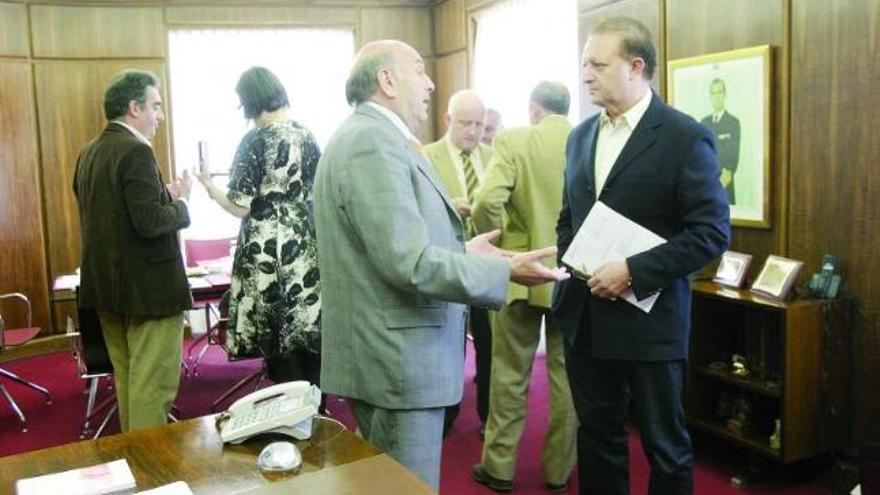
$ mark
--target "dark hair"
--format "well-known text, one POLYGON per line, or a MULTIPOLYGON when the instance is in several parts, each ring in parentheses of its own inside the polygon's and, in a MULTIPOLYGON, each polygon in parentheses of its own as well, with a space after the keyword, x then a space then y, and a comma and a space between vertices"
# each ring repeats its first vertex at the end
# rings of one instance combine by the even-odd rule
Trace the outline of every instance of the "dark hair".
POLYGON ((722 91, 726 94, 726 85, 722 78, 714 78, 711 82, 709 87, 711 91, 712 86, 719 85, 722 87, 722 91))
POLYGON ((538 104, 546 110, 552 113, 562 115, 567 115, 569 110, 570 102, 570 95, 566 86, 561 83, 553 81, 541 81, 533 90, 529 98, 538 104))
POLYGON ((650 31, 640 22, 634 19, 626 17, 612 17, 601 22, 592 33, 597 34, 616 33, 620 35, 620 55, 630 59, 642 58, 645 64, 644 73, 646 80, 652 80, 657 64, 656 51, 652 41, 650 31))
POLYGON ((245 117, 249 119, 256 119, 264 112, 271 112, 289 106, 289 100, 285 89, 278 78, 270 71, 263 67, 251 67, 242 74, 236 86, 235 90, 239 97, 243 108, 245 117))
POLYGON ((123 116, 127 113, 130 101, 135 100, 141 107, 146 101, 146 90, 148 86, 159 87, 159 78, 151 72, 139 70, 126 70, 114 76, 104 93, 104 110, 107 120, 113 120, 123 116))

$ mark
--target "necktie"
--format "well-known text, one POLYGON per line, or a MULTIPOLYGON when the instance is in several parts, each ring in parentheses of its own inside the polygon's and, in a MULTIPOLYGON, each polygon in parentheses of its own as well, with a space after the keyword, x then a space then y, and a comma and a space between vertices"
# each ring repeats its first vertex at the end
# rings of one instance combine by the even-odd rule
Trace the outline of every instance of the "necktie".
POLYGON ((473 200, 473 196, 478 186, 478 181, 476 173, 472 163, 469 151, 462 151, 461 155, 467 195, 469 201, 473 200))

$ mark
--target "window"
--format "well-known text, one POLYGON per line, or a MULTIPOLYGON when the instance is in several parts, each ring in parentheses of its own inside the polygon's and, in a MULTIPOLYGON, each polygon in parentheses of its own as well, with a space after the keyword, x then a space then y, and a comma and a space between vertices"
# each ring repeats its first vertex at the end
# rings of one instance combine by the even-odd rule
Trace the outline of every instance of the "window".
POLYGON ((528 125, 528 98, 535 85, 542 80, 556 80, 567 85, 571 95, 570 119, 578 119, 579 71, 579 52, 577 30, 577 0, 504 0, 476 13, 476 35, 474 51, 473 86, 483 98, 487 106, 499 109, 506 127, 528 125))
MULTIPOLYGON (((243 71, 253 66, 264 66, 276 74, 285 86, 290 102, 289 116, 312 131, 321 147, 351 111, 345 99, 344 85, 354 53, 354 35, 351 29, 296 28, 292 29, 246 29, 172 30, 169 36, 169 88, 173 121, 174 162, 178 171, 198 167, 198 140, 207 141, 209 162, 213 172, 228 172, 239 141, 252 124, 244 118, 234 87, 243 71)), ((195 184, 190 200, 191 227, 185 232, 187 237, 204 239, 230 237, 237 234, 240 220, 226 213, 210 199, 200 185, 195 184)), ((220 187, 225 188, 226 177, 214 178, 220 187)))

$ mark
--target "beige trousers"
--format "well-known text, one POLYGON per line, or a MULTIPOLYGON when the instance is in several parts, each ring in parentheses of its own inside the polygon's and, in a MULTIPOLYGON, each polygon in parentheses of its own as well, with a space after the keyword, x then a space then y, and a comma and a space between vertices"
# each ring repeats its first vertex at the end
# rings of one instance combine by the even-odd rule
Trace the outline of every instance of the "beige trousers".
POLYGON ((113 367, 119 410, 120 425, 123 432, 143 429, 163 425, 176 397, 179 385, 182 348, 183 314, 156 318, 137 317, 101 311, 99 313, 104 337, 113 367))
MULTIPOLYGON (((541 319, 549 313, 548 309, 530 305, 525 301, 515 301, 504 306, 494 317, 492 328, 492 356, 489 413, 485 434, 481 463, 488 474, 499 479, 513 480, 518 448, 524 428, 527 408, 527 396, 535 354, 540 338, 541 319)), ((546 362, 550 387, 549 422, 545 435, 542 454, 542 463, 546 483, 566 484, 576 462, 576 437, 577 423, 566 371, 561 329, 547 317, 546 322, 546 362)))

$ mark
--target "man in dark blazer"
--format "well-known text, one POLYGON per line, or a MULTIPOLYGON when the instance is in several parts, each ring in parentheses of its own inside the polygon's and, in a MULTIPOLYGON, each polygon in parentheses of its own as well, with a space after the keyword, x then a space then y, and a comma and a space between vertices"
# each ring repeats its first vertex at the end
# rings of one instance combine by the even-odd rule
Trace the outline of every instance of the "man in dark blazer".
POLYGON ((710 98, 713 109, 711 114, 702 119, 701 123, 711 129, 715 136, 718 161, 721 173, 720 181, 727 194, 729 204, 735 204, 735 191, 734 176, 738 166, 740 142, 740 121, 726 109, 726 85, 722 79, 716 78, 710 84, 710 98))
POLYGON ((163 116, 158 77, 149 72, 125 71, 114 78, 104 95, 105 114, 109 122, 101 134, 81 151, 77 163, 73 186, 77 198, 81 223, 81 281, 79 291, 79 307, 97 311, 113 368, 122 430, 131 431, 164 424, 178 390, 182 340, 183 311, 191 307, 192 302, 176 232, 190 224, 186 202, 193 180, 186 174, 166 188, 149 141, 163 116))
POLYGON ((558 284, 553 299, 554 312, 563 328, 570 385, 580 425, 578 432, 580 494, 618 495, 629 494, 627 420, 631 405, 651 468, 649 494, 692 494, 692 453, 681 401, 689 334, 690 290, 686 276, 722 254, 729 242, 729 208, 720 184, 711 131, 687 116, 665 105, 648 86, 656 66, 656 54, 648 30, 634 19, 614 18, 603 21, 587 39, 582 60, 584 80, 593 103, 604 109, 575 128, 567 142, 563 203, 557 227, 559 255, 563 254, 597 200, 666 239, 666 243, 642 253, 600 266, 586 281, 573 278, 558 284), (639 300, 659 292, 660 296, 648 314, 619 298, 629 288, 639 300))

